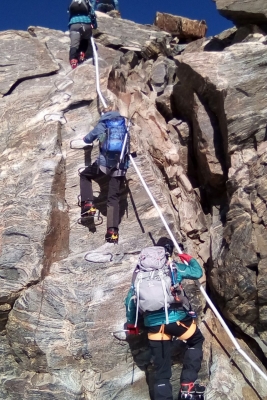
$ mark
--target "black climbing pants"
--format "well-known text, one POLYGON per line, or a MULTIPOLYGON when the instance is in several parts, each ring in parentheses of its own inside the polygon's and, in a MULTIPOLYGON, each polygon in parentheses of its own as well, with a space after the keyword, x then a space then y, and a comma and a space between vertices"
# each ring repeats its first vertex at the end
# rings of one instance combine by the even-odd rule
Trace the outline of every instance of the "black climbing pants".
POLYGON ((71 40, 70 47, 69 58, 70 60, 74 59, 78 59, 80 51, 81 52, 85 53, 85 58, 88 59, 92 57, 93 57, 93 51, 91 42, 92 30, 91 24, 79 23, 75 23, 77 24, 72 24, 70 27, 70 42, 71 40))
MULTIPOLYGON (((150 347, 152 352, 152 356, 154 367, 154 400, 173 400, 172 387, 170 383, 170 379, 172 375, 171 368, 171 350, 172 342, 169 340, 149 340, 150 347)), ((198 376, 198 373, 200 369, 203 356, 202 346, 204 341, 204 338, 200 330, 197 328, 194 334, 187 341, 187 349, 184 355, 183 364, 183 368, 181 373, 180 382, 183 383, 195 382, 198 376)), ((164 332, 169 335, 178 337, 182 335, 186 332, 186 328, 180 326, 175 323, 172 323, 165 326, 164 332)), ((159 332, 161 326, 149 327, 148 332, 155 333, 159 332)), ((185 326, 190 326, 192 322, 192 318, 187 318, 181 321, 185 326)))
POLYGON ((108 181, 107 209, 107 228, 118 228, 119 222, 119 194, 121 185, 124 179, 124 176, 114 177, 105 174, 94 164, 91 166, 86 168, 80 175, 80 184, 81 202, 88 200, 93 201, 92 179, 96 181, 107 179, 108 181))

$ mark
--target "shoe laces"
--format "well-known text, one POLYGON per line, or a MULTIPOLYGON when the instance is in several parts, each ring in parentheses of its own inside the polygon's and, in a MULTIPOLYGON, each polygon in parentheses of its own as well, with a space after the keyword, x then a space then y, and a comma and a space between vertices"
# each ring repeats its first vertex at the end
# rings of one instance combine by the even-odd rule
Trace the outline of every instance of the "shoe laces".
POLYGON ((196 388, 195 387, 195 386, 194 382, 191 382, 187 383, 181 384, 181 392, 190 394, 190 391, 192 394, 192 389, 196 388))

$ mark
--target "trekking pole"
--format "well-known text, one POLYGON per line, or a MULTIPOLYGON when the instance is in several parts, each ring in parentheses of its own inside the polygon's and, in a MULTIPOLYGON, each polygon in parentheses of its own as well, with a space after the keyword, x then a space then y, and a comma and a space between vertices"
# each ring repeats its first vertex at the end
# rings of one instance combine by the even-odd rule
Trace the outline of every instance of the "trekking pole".
POLYGON ((94 58, 95 62, 96 78, 96 82, 97 92, 102 103, 105 108, 107 108, 107 105, 103 96, 101 92, 99 81, 99 71, 98 60, 98 56, 94 40, 92 35, 91 40, 91 42, 93 50, 94 58))
MULTIPOLYGON (((267 376, 257 365, 241 348, 237 341, 234 337, 227 325, 214 305, 203 287, 198 280, 196 282, 202 294, 205 298, 210 307, 220 322, 229 337, 239 353, 244 357, 257 372, 267 381, 267 376)), ((131 161, 140 179, 142 184, 151 200, 159 215, 163 223, 179 254, 182 254, 182 251, 170 229, 161 211, 151 193, 140 172, 131 154, 129 154, 130 161, 131 161)), ((187 263, 184 264, 188 265, 187 263)))
POLYGON ((127 130, 124 140, 120 156, 119 165, 123 162, 122 161, 124 158, 125 149, 127 145, 129 132, 129 129, 131 125, 131 120, 129 119, 127 126, 127 130))

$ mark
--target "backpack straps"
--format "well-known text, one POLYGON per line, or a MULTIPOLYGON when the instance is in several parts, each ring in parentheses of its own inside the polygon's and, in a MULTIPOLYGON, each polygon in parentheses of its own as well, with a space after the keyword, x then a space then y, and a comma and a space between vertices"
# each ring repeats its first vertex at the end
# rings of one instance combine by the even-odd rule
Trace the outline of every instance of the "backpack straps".
MULTIPOLYGON (((126 129, 126 133, 124 139, 122 150, 120 156, 119 162, 118 163, 117 168, 118 170, 121 164, 124 160, 126 155, 128 154, 129 150, 127 147, 128 147, 129 129, 131 124, 131 120, 129 118, 128 122, 127 127, 125 123, 126 129)), ((125 121, 125 116, 124 119, 125 121)))
POLYGON ((167 299, 167 293, 166 286, 165 282, 163 278, 163 272, 161 269, 158 274, 161 280, 162 287, 164 295, 164 303, 165 314, 166 324, 169 324, 168 310, 167 299))
POLYGON ((137 301, 136 308, 136 314, 135 325, 133 326, 137 327, 138 318, 139 308, 139 287, 140 283, 142 280, 142 272, 140 272, 138 277, 138 275, 137 274, 138 283, 137 281, 136 292, 137 301))

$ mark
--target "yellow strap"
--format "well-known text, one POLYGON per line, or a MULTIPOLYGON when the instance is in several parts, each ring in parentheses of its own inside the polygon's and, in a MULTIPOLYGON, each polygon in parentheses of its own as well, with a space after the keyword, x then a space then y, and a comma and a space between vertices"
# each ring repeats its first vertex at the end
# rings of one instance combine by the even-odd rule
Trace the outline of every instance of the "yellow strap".
POLYGON ((166 325, 162 324, 158 333, 148 333, 148 336, 149 340, 171 340, 172 336, 170 335, 165 334, 164 329, 165 331, 165 326, 166 325))
POLYGON ((148 333, 148 339, 151 340, 171 340, 173 336, 165 334, 164 332, 163 336, 161 332, 157 332, 159 333, 148 333))
POLYGON ((197 327, 195 319, 193 319, 192 323, 189 328, 183 324, 179 321, 175 322, 178 324, 176 325, 180 325, 186 328, 187 330, 186 332, 179 337, 177 338, 180 340, 186 340, 190 338, 195 332, 197 327))
MULTIPOLYGON (((186 340, 190 338, 195 332, 197 327, 195 319, 193 319, 192 324, 188 327, 179 321, 175 322, 178 326, 182 326, 188 330, 177 339, 181 340, 186 340)), ((148 339, 151 340, 170 340, 172 339, 172 335, 169 335, 164 332, 165 326, 163 325, 161 325, 159 332, 155 333, 148 333, 148 339)))

